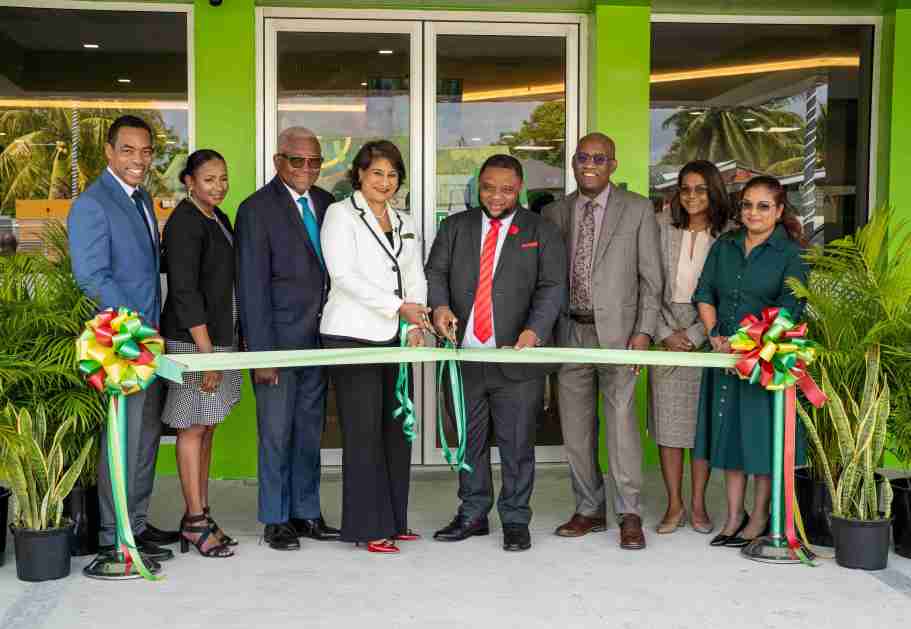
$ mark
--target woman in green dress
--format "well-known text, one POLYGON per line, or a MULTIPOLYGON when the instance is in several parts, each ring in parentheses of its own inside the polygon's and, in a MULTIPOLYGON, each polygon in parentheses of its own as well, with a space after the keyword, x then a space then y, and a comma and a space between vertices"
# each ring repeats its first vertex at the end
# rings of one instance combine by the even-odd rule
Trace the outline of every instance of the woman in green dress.
MULTIPOLYGON (((805 282, 808 270, 801 256, 804 243, 801 222, 787 207, 785 189, 776 178, 756 177, 748 182, 742 193, 739 217, 742 227, 719 238, 710 251, 693 298, 714 351, 731 352, 729 337, 737 331, 743 318, 750 314, 760 316, 763 309, 769 307, 785 307, 796 321, 801 315, 803 307, 786 285, 786 278, 793 276, 805 282)), ((710 543, 714 546, 742 547, 765 532, 768 527, 772 460, 772 395, 761 387, 741 379, 732 372, 706 368, 701 385, 694 457, 708 461, 711 467, 724 470, 728 505, 726 524, 710 543), (755 496, 752 518, 744 512, 744 503, 747 475, 753 475, 755 496)))

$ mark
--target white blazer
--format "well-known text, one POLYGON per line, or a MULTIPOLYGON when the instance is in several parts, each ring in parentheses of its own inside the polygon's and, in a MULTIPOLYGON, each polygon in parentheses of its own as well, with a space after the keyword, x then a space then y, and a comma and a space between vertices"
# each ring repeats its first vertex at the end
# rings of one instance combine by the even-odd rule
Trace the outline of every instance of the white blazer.
POLYGON ((423 268, 422 249, 412 218, 387 206, 393 230, 393 246, 388 240, 360 191, 355 191, 353 196, 328 206, 321 230, 321 245, 330 281, 330 289, 321 320, 320 330, 322 334, 375 342, 389 341, 397 334, 399 326, 398 310, 404 301, 426 304, 427 286, 423 268))

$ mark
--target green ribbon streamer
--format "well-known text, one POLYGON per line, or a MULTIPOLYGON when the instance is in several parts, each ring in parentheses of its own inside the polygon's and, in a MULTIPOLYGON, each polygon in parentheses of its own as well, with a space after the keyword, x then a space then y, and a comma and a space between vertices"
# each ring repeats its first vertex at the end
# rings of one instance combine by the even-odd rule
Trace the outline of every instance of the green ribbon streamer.
POLYGON ((152 574, 146 567, 141 554, 137 549, 130 524, 125 483, 126 473, 126 453, 123 447, 126 439, 127 427, 127 396, 121 393, 109 397, 107 434, 108 442, 107 458, 110 471, 112 490, 116 519, 116 537, 115 548, 125 549, 137 571, 147 580, 156 581, 162 578, 152 574))
MULTIPOLYGON (((472 472, 472 467, 464 461, 467 450, 467 411, 465 401, 460 362, 454 359, 450 359, 438 362, 436 378, 437 390, 437 432, 445 460, 454 471, 461 471, 472 472), (448 373, 453 416, 457 434, 457 450, 453 455, 446 438, 443 422, 444 414, 444 401, 443 380, 448 373)), ((446 339, 444 349, 455 349, 450 341, 446 339)))
MULTIPOLYGON (((416 437, 416 417, 413 403, 410 396, 410 361, 400 361, 396 386, 395 395, 398 402, 398 406, 393 413, 393 418, 402 417, 403 430, 405 437, 409 444, 413 443, 416 437)), ((399 332, 401 349, 407 348, 408 323, 402 319, 399 332)))

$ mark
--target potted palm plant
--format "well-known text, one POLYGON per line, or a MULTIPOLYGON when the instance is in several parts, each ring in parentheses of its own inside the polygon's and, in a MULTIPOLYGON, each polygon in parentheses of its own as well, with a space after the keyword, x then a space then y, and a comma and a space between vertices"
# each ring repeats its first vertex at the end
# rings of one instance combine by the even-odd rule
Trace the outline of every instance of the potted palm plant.
POLYGON ((74 485, 92 449, 94 437, 85 441, 77 458, 69 467, 65 467, 62 442, 77 422, 75 415, 62 422, 55 432, 49 432, 44 406, 37 407, 34 413, 8 405, 3 411, 5 424, 14 428, 15 433, 12 445, 8 450, 4 462, 16 500, 16 510, 11 527, 15 541, 17 573, 20 579, 26 581, 42 581, 66 577, 70 571, 70 538, 72 523, 63 517, 63 501, 74 485))
MULTIPOLYGON (((911 311, 911 222, 898 218, 893 210, 879 209, 856 234, 836 240, 823 247, 808 250, 805 257, 812 269, 807 283, 788 281, 796 295, 807 302, 806 314, 810 337, 820 342, 827 349, 810 368, 813 378, 820 382, 823 369, 845 398, 859 399, 864 391, 867 372, 867 354, 874 345, 879 348, 881 374, 890 389, 892 411, 889 420, 890 439, 886 443, 891 447, 902 426, 907 426, 911 420, 911 311)), ((828 513, 834 510, 823 467, 827 464, 834 479, 841 476, 840 438, 828 407, 821 410, 808 409, 809 416, 814 419, 820 447, 808 451, 808 469, 797 471, 796 486, 800 510, 811 544, 834 545, 828 513)), ((884 463, 880 457, 873 463, 877 468, 884 463)), ((908 448, 901 456, 907 461, 908 448)))
MULTIPOLYGON (((66 233, 61 223, 49 223, 43 235, 44 255, 19 254, 0 257, 0 407, 10 403, 19 408, 34 408, 42 404, 46 410, 49 432, 54 433, 67 418, 76 417, 75 424, 64 434, 61 443, 65 464, 71 464, 78 457, 86 440, 97 434, 104 419, 104 400, 98 392, 86 387, 76 371, 76 349, 72 339, 80 333, 86 321, 94 315, 96 305, 81 292, 72 275, 66 233)), ((97 491, 97 444, 91 452, 72 492, 64 502, 64 514, 74 522, 72 544, 74 555, 92 554, 96 551, 99 523, 97 491)))
POLYGON ((819 421, 802 408, 798 409, 816 454, 832 499, 832 517, 836 562, 844 567, 871 570, 885 569, 888 560, 892 496, 892 486, 888 483, 877 483, 875 477, 877 462, 881 460, 885 447, 888 420, 891 410, 889 385, 880 370, 880 350, 877 344, 867 351, 867 371, 860 399, 856 401, 853 393, 848 386, 834 387, 826 370, 822 369, 822 388, 828 398, 827 411, 837 437, 838 445, 837 461, 831 461, 818 433, 819 421), (837 477, 832 475, 832 463, 837 463, 841 471, 837 477))

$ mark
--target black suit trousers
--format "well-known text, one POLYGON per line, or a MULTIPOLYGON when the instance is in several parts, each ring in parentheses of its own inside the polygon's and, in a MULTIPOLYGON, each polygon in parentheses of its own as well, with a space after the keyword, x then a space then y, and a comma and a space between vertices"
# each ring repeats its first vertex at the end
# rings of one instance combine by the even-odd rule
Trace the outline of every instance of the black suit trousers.
POLYGON ((505 378, 498 365, 466 362, 462 364, 463 382, 468 415, 466 460, 473 469, 472 473, 460 472, 459 479, 460 514, 472 520, 486 516, 493 507, 493 495, 489 437, 492 430, 500 453, 502 484, 497 506, 501 522, 504 526, 529 524, 532 515, 530 504, 534 481, 535 461, 536 418, 543 402, 544 380, 539 378, 522 381, 512 381, 505 378))
MULTIPOLYGON (((407 530, 407 514, 410 478, 411 447, 403 432, 401 418, 392 417, 396 407, 395 390, 398 371, 398 364, 342 365, 328 367, 329 374, 334 384, 342 434, 343 456, 343 497, 341 539, 350 542, 364 542, 387 538, 407 530)), ((323 337, 323 348, 356 347, 377 347, 377 345, 323 337)))

